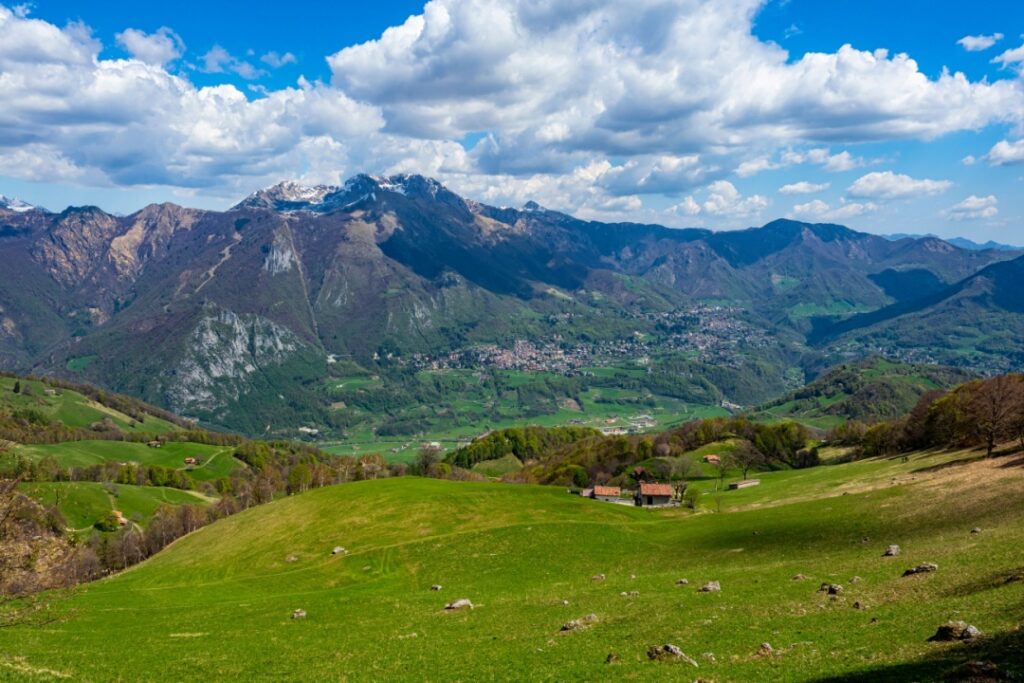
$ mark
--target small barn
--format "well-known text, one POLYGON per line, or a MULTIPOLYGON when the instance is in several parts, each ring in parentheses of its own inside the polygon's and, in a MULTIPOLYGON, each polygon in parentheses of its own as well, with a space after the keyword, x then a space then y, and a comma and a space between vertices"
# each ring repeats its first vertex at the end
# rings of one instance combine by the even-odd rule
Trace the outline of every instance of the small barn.
POLYGON ((636 505, 644 507, 651 507, 668 506, 673 504, 673 488, 671 484, 649 483, 640 483, 635 499, 636 505))
POLYGON ((194 466, 198 464, 198 459, 194 457, 186 457, 184 460, 184 464, 187 466, 194 466))
POLYGON ((621 499, 621 491, 620 487, 608 486, 594 486, 592 497, 597 500, 600 500, 608 502, 615 502, 621 499))
POLYGON ((708 454, 703 457, 703 462, 708 464, 715 465, 720 464, 721 460, 719 455, 715 454, 708 454))

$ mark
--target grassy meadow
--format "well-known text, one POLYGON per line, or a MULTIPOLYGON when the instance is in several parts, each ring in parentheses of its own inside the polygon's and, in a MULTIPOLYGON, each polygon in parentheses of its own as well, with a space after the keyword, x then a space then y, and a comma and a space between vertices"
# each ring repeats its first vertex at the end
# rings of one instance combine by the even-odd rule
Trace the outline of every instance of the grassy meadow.
POLYGON ((559 488, 402 478, 362 482, 320 489, 249 510, 188 535, 140 566, 58 597, 54 609, 63 619, 43 626, 9 628, 0 632, 0 679, 109 681, 308 680, 534 680, 895 681, 940 679, 969 658, 990 659, 1021 672, 1024 577, 1024 463, 1018 455, 988 460, 964 452, 927 454, 759 475, 763 483, 754 489, 705 496, 700 511, 649 511, 580 499, 559 488), (928 642, 938 625, 962 618, 988 635, 974 646, 928 642), (653 662, 646 657, 648 647, 673 642, 697 663, 653 662), (592 613, 598 621, 584 630, 562 633, 562 623, 592 613), (935 573, 902 578, 903 571, 925 561, 940 565, 935 573), (445 612, 444 604, 460 597, 474 601, 472 611, 445 612), (844 585, 836 600, 817 590, 823 581, 844 585), (700 584, 720 580, 722 592, 698 593, 700 584), (899 558, 881 557, 891 542, 903 547, 899 558), (762 642, 771 643, 774 654, 758 654, 762 642), (306 619, 291 619, 295 609, 306 610, 306 619), (330 554, 340 544, 349 554, 330 554))

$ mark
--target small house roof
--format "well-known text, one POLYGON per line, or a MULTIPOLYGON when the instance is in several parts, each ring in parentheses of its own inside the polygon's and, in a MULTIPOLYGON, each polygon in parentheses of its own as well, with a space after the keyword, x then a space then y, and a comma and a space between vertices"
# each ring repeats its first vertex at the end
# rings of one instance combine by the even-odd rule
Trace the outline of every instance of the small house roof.
POLYGON ((621 492, 620 487, 606 486, 595 486, 593 490, 594 490, 594 495, 603 496, 619 496, 621 492))
POLYGON ((640 483, 640 494, 644 496, 672 496, 674 492, 673 488, 670 484, 650 483, 640 483))

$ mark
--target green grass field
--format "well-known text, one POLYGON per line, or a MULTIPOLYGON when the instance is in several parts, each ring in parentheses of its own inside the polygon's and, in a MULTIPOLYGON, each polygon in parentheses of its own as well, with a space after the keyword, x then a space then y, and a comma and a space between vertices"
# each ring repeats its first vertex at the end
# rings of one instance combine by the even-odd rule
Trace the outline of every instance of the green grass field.
POLYGON ((4 377, 0 377, 0 401, 16 409, 34 409, 51 419, 72 427, 88 428, 93 423, 108 419, 120 430, 127 433, 145 433, 160 434, 178 431, 179 427, 162 419, 147 414, 142 422, 137 422, 127 415, 93 401, 79 393, 69 390, 52 388, 42 382, 4 377), (29 393, 12 393, 16 381, 28 388, 29 393))
POLYGON ((556 487, 461 483, 409 478, 370 481, 325 488, 249 510, 200 530, 125 573, 81 588, 57 603, 65 619, 42 627, 17 627, 0 631, 0 678, 32 680, 146 681, 273 680, 499 680, 932 681, 969 658, 992 658, 1022 674, 1020 625, 1024 619, 1024 581, 1007 580, 1024 574, 1024 465, 1018 456, 986 461, 971 453, 923 455, 761 475, 761 487, 720 494, 722 512, 650 511, 580 499, 556 487), (989 634, 976 651, 927 639, 950 618, 964 619, 989 634), (699 665, 648 661, 648 647, 674 642, 699 665), (589 614, 597 615, 598 623, 580 632, 560 633, 562 623, 589 614), (902 578, 902 570, 928 560, 939 564, 936 573, 902 578), (447 614, 442 606, 455 598, 470 598, 477 609, 447 614), (835 601, 816 590, 822 581, 846 587, 835 601), (700 593, 695 589, 707 580, 721 581, 721 593, 700 593), (880 557, 890 542, 903 546, 901 557, 880 557), (775 655, 758 656, 761 642, 771 642, 775 655), (348 547, 349 555, 330 555, 335 545, 348 547), (308 612, 303 621, 290 618, 296 608, 308 612), (604 663, 613 652, 619 663, 604 663))
POLYGON ((145 527, 159 506, 167 504, 174 506, 186 504, 207 505, 214 501, 198 493, 170 488, 123 485, 118 484, 107 487, 97 482, 50 482, 42 483, 31 482, 19 484, 19 491, 48 506, 56 504, 72 529, 81 532, 90 531, 95 523, 106 517, 111 510, 119 510, 128 519, 145 527))
POLYGON ((133 462, 145 465, 158 465, 172 469, 186 470, 194 480, 204 481, 226 476, 245 465, 233 457, 233 447, 222 447, 186 442, 167 442, 160 448, 152 448, 143 443, 97 440, 91 441, 87 440, 54 444, 36 444, 19 446, 14 453, 37 461, 49 456, 55 458, 60 465, 66 467, 76 466, 81 467, 107 462, 133 462), (187 457, 196 457, 200 464, 196 466, 186 466, 183 460, 187 457))

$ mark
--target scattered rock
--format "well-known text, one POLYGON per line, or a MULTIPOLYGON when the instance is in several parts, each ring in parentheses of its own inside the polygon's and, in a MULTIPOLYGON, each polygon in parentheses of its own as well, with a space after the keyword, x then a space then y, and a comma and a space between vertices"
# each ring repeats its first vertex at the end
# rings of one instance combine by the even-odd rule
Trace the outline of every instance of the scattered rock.
POLYGON ((615 653, 609 653, 606 658, 605 661, 606 664, 617 664, 620 660, 619 655, 615 653))
POLYGON ((976 527, 972 529, 970 533, 973 535, 977 535, 981 533, 982 532, 981 528, 977 527, 976 527))
POLYGON ((442 586, 438 584, 435 584, 430 587, 431 592, 432 591, 440 591, 442 590, 442 586))
POLYGON ((473 603, 468 599, 458 599, 445 605, 445 610, 455 610, 468 609, 472 610, 474 607, 473 603))
POLYGON ((837 596, 843 592, 843 588, 841 585, 828 583, 822 583, 820 587, 818 592, 824 592, 828 594, 828 595, 837 596))
POLYGON ((912 568, 906 570, 903 574, 903 576, 909 576, 917 574, 935 572, 938 568, 937 564, 929 562, 926 562, 912 568))
POLYGON ((626 592, 624 591, 620 593, 621 598, 622 597, 637 597, 640 595, 638 591, 632 591, 626 592))
POLYGON ((348 552, 345 548, 340 546, 337 546, 333 548, 331 555, 344 555, 348 552))
POLYGON ((371 566, 367 565, 362 568, 362 571, 367 572, 371 570, 372 568, 371 566))
POLYGON ((647 651, 647 655, 651 660, 662 661, 682 661, 690 664, 695 667, 699 667, 698 663, 693 659, 688 656, 679 648, 672 644, 664 644, 666 645, 652 647, 647 651))
POLYGON ((859 576, 854 576, 850 579, 850 583, 858 583, 862 581, 862 578, 859 576))
POLYGON ((631 580, 634 580, 638 577, 634 574, 631 574, 630 577, 631 580))
POLYGON ((702 657, 711 663, 715 663, 716 662, 716 658, 713 652, 706 652, 704 653, 703 653, 702 657))
POLYGON ((298 559, 297 555, 291 554, 293 555, 288 555, 284 560, 288 563, 292 563, 296 562, 298 559))
POLYGON ((760 646, 758 650, 758 656, 771 656, 774 654, 774 650, 770 643, 764 641, 760 646))
POLYGON ((720 581, 710 581, 701 586, 698 592, 717 592, 721 591, 720 581))
POLYGON ((853 609, 860 610, 864 609, 864 605, 859 601, 855 601, 853 605, 853 609))
POLYGON ((900 555, 900 546, 893 544, 894 545, 889 545, 883 554, 883 556, 888 557, 894 557, 900 555))
POLYGON ((294 610, 292 615, 292 619, 305 619, 307 615, 305 610, 299 609, 294 610))
POLYGON ((564 599, 560 601, 563 606, 567 606, 570 604, 568 600, 564 599))
POLYGON ((684 578, 683 578, 676 580, 675 584, 680 586, 684 585, 688 585, 689 583, 688 579, 684 578))
POLYGON ((962 621, 952 621, 939 627, 936 632, 929 640, 931 641, 944 642, 970 640, 978 637, 982 634, 977 628, 962 621))
POLYGON ((560 630, 563 632, 569 632, 582 630, 598 622, 598 618, 596 614, 589 614, 585 616, 577 619, 571 620, 562 625, 560 630))
POLYGON ((1011 680, 994 662, 977 660, 966 662, 955 670, 953 675, 955 680, 960 681, 968 681, 974 683, 986 683, 998 681, 1011 680))
POLYGON ((605 575, 603 574, 598 574, 591 577, 591 580, 596 582, 603 581, 606 579, 605 575))
POLYGON ((792 577, 793 582, 794 581, 803 581, 807 579, 808 577, 802 574, 798 574, 792 577))

